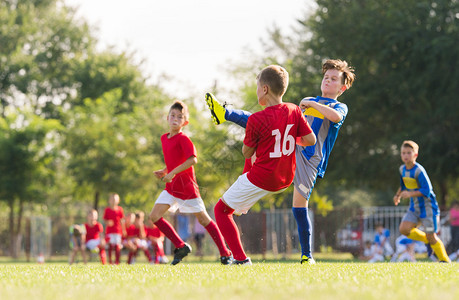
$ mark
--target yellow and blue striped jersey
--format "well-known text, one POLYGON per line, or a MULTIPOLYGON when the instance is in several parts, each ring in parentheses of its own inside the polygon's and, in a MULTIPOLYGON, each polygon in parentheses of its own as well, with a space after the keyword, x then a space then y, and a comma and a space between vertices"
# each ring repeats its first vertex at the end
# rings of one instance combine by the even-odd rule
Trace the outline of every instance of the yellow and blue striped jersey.
POLYGON ((316 136, 317 140, 316 144, 311 146, 305 147, 302 151, 303 154, 313 166, 317 168, 317 176, 321 178, 324 176, 328 163, 329 157, 338 135, 338 132, 342 125, 347 115, 348 111, 347 105, 336 100, 319 96, 311 100, 330 107, 339 112, 343 117, 339 123, 334 123, 327 119, 320 112, 313 108, 309 108, 304 111, 304 114, 307 120, 316 136))
POLYGON ((424 218, 431 214, 436 217, 440 212, 432 186, 432 185, 425 169, 420 164, 416 162, 413 168, 407 169, 405 165, 401 165, 399 169, 400 173, 400 178, 401 190, 415 191, 419 191, 424 195, 421 197, 414 197, 410 198, 410 205, 409 210, 413 212, 417 212, 420 218, 424 218))

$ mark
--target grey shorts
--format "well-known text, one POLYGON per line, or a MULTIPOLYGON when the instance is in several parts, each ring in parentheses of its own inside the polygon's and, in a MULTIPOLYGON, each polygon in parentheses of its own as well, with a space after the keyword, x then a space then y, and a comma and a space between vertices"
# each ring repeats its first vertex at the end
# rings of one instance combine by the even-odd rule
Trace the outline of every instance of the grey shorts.
POLYGON ((293 183, 298 192, 308 201, 317 178, 317 169, 306 158, 301 152, 303 148, 298 146, 295 148, 296 154, 296 168, 293 183))
POLYGON ((420 222, 423 226, 426 233, 437 233, 439 229, 438 226, 440 223, 440 219, 438 215, 436 216, 428 216, 424 218, 420 218, 418 214, 409 210, 408 210, 402 219, 402 222, 406 221, 409 222, 417 224, 420 222))

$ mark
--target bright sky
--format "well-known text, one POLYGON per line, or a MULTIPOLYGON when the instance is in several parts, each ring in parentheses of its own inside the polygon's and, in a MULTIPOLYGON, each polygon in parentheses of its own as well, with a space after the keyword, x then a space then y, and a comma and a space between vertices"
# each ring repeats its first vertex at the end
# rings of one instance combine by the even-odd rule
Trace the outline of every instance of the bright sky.
POLYGON ((283 33, 288 33, 296 23, 296 19, 303 17, 306 9, 311 9, 311 0, 141 0, 64 0, 67 4, 80 7, 79 12, 90 24, 100 29, 95 35, 100 39, 102 49, 108 45, 114 46, 119 50, 135 50, 141 58, 146 59, 146 74, 156 82, 162 73, 174 78, 159 84, 175 97, 188 97, 193 94, 206 92, 213 84, 215 80, 219 80, 219 85, 224 88, 225 69, 230 61, 237 61, 244 53, 244 49, 249 48, 260 52, 260 39, 266 39, 268 30, 275 24, 280 27, 283 33))

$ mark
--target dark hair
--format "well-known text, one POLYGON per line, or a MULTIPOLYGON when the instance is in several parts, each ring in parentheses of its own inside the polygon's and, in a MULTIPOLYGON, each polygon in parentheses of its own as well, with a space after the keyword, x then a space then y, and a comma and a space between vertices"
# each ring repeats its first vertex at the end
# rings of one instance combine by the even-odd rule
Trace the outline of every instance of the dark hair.
POLYGON ((176 110, 180 111, 184 116, 187 121, 189 117, 189 113, 187 105, 183 102, 178 100, 176 100, 171 106, 169 110, 169 114, 171 110, 176 110))

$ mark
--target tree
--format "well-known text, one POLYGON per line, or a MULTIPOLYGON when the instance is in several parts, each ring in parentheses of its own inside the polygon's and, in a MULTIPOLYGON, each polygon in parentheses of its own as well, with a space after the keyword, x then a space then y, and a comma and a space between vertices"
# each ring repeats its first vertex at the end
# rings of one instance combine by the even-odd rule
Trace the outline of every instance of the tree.
POLYGON ((6 106, 19 107, 30 106, 35 114, 50 118, 56 118, 56 108, 68 101, 75 88, 75 83, 73 74, 75 62, 87 56, 87 51, 92 51, 94 40, 89 33, 89 28, 86 22, 76 19, 74 10, 65 6, 59 5, 57 0, 24 0, 20 1, 12 0, 5 0, 0 3, 0 87, 1 115, 4 116, 6 106))
POLYGON ((52 178, 52 168, 49 166, 56 154, 56 132, 61 129, 59 123, 54 120, 45 120, 30 113, 22 113, 12 113, 4 118, 0 118, 0 200, 6 202, 9 208, 10 248, 10 252, 13 257, 17 257, 18 253, 18 244, 24 210, 24 203, 31 201, 36 202, 43 201, 46 197, 46 192, 40 187, 48 184, 52 178))

